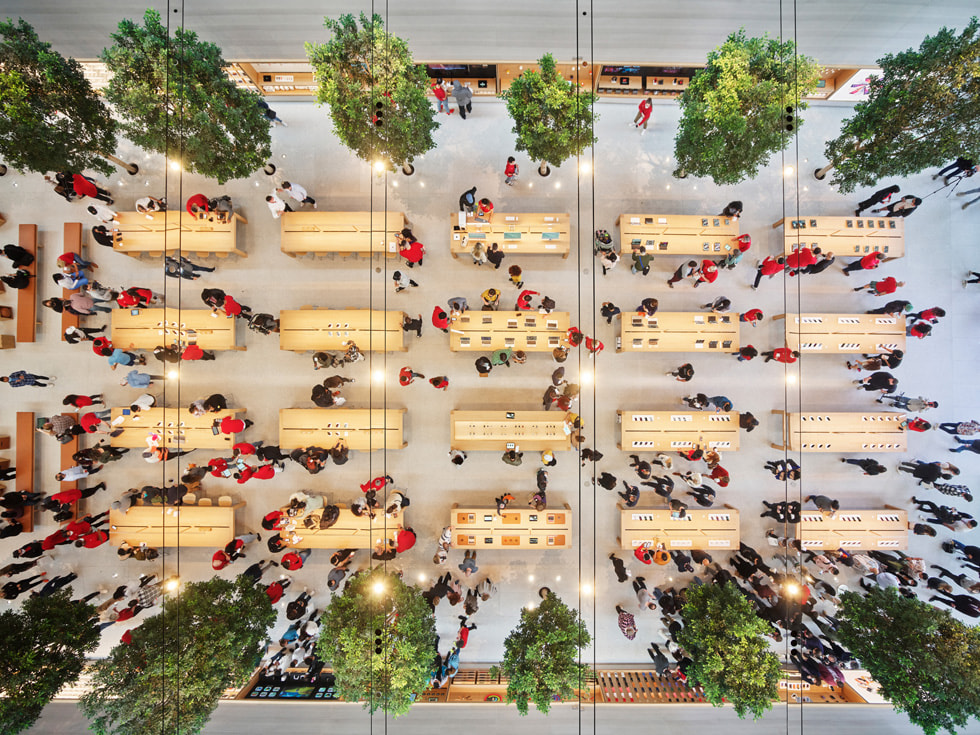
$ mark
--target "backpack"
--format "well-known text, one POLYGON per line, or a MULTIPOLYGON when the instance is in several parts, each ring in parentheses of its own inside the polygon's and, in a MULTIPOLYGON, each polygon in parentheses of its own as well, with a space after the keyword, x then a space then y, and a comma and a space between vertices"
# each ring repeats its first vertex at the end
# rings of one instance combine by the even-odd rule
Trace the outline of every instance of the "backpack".
POLYGON ((339 520, 340 510, 338 506, 331 504, 323 507, 320 518, 320 529, 323 530, 330 528, 339 520))

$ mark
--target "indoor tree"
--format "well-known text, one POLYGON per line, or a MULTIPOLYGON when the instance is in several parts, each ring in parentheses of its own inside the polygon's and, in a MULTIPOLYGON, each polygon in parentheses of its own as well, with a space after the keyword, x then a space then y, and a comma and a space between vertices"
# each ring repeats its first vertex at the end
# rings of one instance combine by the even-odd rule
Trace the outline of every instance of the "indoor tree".
POLYGON ((192 735, 203 729, 226 688, 245 684, 259 660, 268 629, 276 621, 276 613, 263 589, 242 576, 232 581, 216 578, 203 582, 189 583, 177 592, 164 598, 162 612, 149 618, 132 631, 132 643, 116 645, 108 657, 97 662, 92 668, 92 690, 81 698, 80 707, 98 735, 158 735, 162 732, 192 735))
POLYGON ((585 687, 589 672, 588 667, 579 662, 580 652, 591 644, 591 637, 578 611, 570 608, 554 594, 549 592, 538 606, 531 609, 523 608, 519 624, 504 641, 504 656, 501 665, 491 670, 492 676, 501 673, 508 678, 506 696, 507 702, 515 702, 521 716, 529 713, 529 699, 540 712, 547 714, 554 699, 574 697, 576 691, 585 687))
POLYGON ((675 139, 676 176, 692 175, 712 178, 716 184, 736 184, 747 178, 754 178, 776 152, 783 150, 791 137, 790 132, 803 122, 796 114, 807 106, 802 98, 817 87, 819 67, 813 59, 797 54, 794 41, 780 41, 767 36, 748 38, 741 28, 730 36, 722 45, 708 54, 706 66, 697 72, 679 98, 682 114, 675 139), (792 123, 787 123, 786 117, 794 118, 792 123))
POLYGON ((231 179, 246 177, 265 166, 271 153, 269 124, 256 93, 236 87, 223 70, 226 64, 216 44, 198 40, 196 32, 177 27, 171 38, 157 10, 147 9, 142 26, 127 19, 120 22, 117 31, 112 34, 114 46, 103 50, 101 58, 113 75, 103 93, 123 119, 121 126, 127 138, 141 147, 180 162, 184 170, 217 179, 220 184, 231 179))
POLYGON ((40 40, 33 27, 22 19, 16 23, 8 19, 0 24, 0 157, 16 169, 36 172, 97 170, 109 177, 114 171, 106 158, 135 173, 135 167, 115 157, 117 125, 106 106, 85 77, 79 63, 54 51, 49 43, 40 40))
POLYGON ((399 576, 385 573, 381 566, 351 577, 342 594, 334 596, 321 618, 321 630, 317 651, 320 657, 332 665, 338 694, 347 701, 363 700, 372 713, 379 710, 396 717, 407 712, 417 695, 427 688, 436 651, 435 615, 417 588, 406 585, 399 576))
POLYGON ((941 167, 961 156, 980 160, 980 24, 974 16, 960 34, 944 27, 936 35, 925 37, 919 48, 887 55, 877 60, 881 75, 868 80, 868 99, 855 105, 854 114, 843 122, 840 135, 826 143, 825 154, 830 163, 814 173, 821 180, 829 170, 835 170, 832 182, 840 192, 852 192, 856 187, 873 186, 886 177, 911 175, 930 167, 941 167))
POLYGON ((567 159, 581 154, 586 148, 595 144, 594 123, 599 117, 593 110, 596 96, 560 76, 552 54, 545 54, 538 62, 539 70, 529 69, 513 80, 509 88, 499 96, 506 101, 507 111, 515 125, 512 130, 516 136, 516 149, 527 153, 532 160, 540 161, 539 173, 547 175, 548 163, 559 166, 567 159))
POLYGON ((841 643, 853 653, 881 688, 880 694, 891 702, 896 710, 906 713, 911 721, 929 735, 945 730, 954 733, 957 728, 966 728, 971 719, 980 718, 980 628, 965 625, 951 615, 915 598, 906 598, 893 590, 874 587, 864 594, 847 592, 842 595, 838 616, 840 623, 838 633, 841 643))
POLYGON ((332 38, 324 44, 305 43, 306 51, 318 81, 317 102, 328 105, 335 132, 339 139, 361 159, 392 170, 402 166, 408 173, 414 159, 436 146, 432 135, 438 126, 433 107, 427 97, 428 79, 423 68, 415 65, 406 41, 385 31, 383 18, 378 13, 369 18, 362 12, 359 26, 353 15, 343 15, 337 20, 326 18, 323 25, 332 33, 332 38))
POLYGON ((19 611, 8 610, 0 614, 0 733, 16 733, 28 728, 40 715, 42 710, 62 687, 76 682, 84 667, 86 654, 94 650, 99 643, 99 630, 94 607, 86 603, 71 600, 71 587, 44 597, 28 597, 19 611))
POLYGON ((777 685, 780 674, 779 658, 770 650, 766 636, 767 625, 755 612, 751 604, 733 583, 727 582, 723 585, 703 585, 688 587, 686 602, 681 611, 684 626, 677 641, 689 654, 693 662, 687 673, 691 681, 703 688, 705 698, 715 706, 730 702, 741 719, 749 712, 757 719, 770 709, 778 693, 777 685))

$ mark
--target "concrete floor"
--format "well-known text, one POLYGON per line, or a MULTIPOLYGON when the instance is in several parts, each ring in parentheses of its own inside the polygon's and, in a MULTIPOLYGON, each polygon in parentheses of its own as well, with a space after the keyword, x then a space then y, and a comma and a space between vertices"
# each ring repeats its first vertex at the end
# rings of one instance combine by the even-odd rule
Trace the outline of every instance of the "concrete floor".
MULTIPOLYGON (((717 187, 707 180, 672 180, 671 150, 679 110, 672 104, 657 104, 650 131, 643 137, 627 125, 634 113, 633 104, 599 102, 594 174, 578 176, 572 161, 541 180, 532 162, 518 156, 523 175, 515 188, 505 187, 500 173, 514 143, 503 104, 477 101, 470 120, 446 117, 436 136, 438 147, 416 162, 416 176, 375 176, 332 137, 327 112, 307 102, 275 103, 289 127, 273 129, 274 160, 285 176, 304 185, 324 210, 404 210, 427 249, 424 266, 412 274, 421 287, 394 295, 390 276, 400 263, 362 260, 294 260, 279 252, 279 226, 263 204, 271 180, 262 174, 221 187, 194 175, 176 176, 158 158, 124 148, 121 155, 143 167, 135 178, 122 173, 108 181, 119 210, 131 210, 137 196, 167 194, 174 207, 199 190, 213 196, 228 192, 250 222, 243 230, 247 258, 220 261, 218 271, 194 283, 164 279, 158 262, 135 260, 92 245, 101 282, 123 287, 143 285, 165 292, 169 304, 200 309, 199 290, 217 285, 258 311, 274 312, 310 304, 334 308, 368 306, 422 313, 428 327, 406 354, 378 354, 344 371, 358 381, 346 391, 349 407, 406 407, 408 448, 355 454, 347 465, 310 477, 294 466, 266 483, 207 479, 207 495, 231 494, 248 504, 238 515, 239 527, 257 529, 262 516, 298 489, 323 493, 333 501, 348 502, 358 493, 358 484, 387 471, 413 500, 406 517, 419 535, 417 548, 388 565, 413 581, 430 580, 443 571, 431 563, 434 544, 454 502, 492 503, 494 496, 510 490, 522 503, 532 490, 538 463, 529 452, 521 468, 506 467, 495 452, 473 453, 461 469, 448 463, 449 411, 455 408, 537 408, 554 366, 549 355, 533 354, 525 365, 496 369, 487 381, 476 377, 472 353, 450 353, 445 335, 428 326, 433 305, 464 294, 473 304, 490 285, 513 298, 505 267, 517 261, 524 269, 527 287, 552 296, 586 333, 597 334, 608 348, 593 362, 578 352, 565 364, 568 379, 584 384, 581 405, 589 445, 606 454, 598 468, 629 479, 628 458, 617 450, 616 410, 673 408, 686 393, 724 394, 763 423, 723 460, 734 480, 717 498, 742 510, 742 539, 761 550, 765 547, 761 500, 826 492, 852 507, 907 506, 915 487, 905 474, 867 478, 832 455, 804 455, 804 481, 786 487, 761 470, 780 431, 769 410, 797 406, 830 410, 874 409, 870 394, 854 392, 842 358, 809 355, 788 371, 776 364, 740 363, 724 355, 614 353, 615 330, 598 319, 598 304, 609 299, 628 310, 652 294, 666 311, 692 310, 722 294, 732 299, 735 312, 759 306, 768 317, 759 329, 743 328, 743 338, 762 350, 782 345, 782 324, 769 318, 785 310, 859 312, 884 301, 851 291, 858 281, 833 270, 805 282, 776 279, 750 291, 755 259, 779 251, 779 235, 769 225, 783 216, 851 213, 859 197, 843 197, 808 175, 850 108, 823 104, 809 109, 796 149, 775 158, 756 180, 734 187, 717 187), (753 234, 753 246, 742 266, 696 292, 684 283, 669 291, 663 283, 680 259, 659 257, 649 277, 632 276, 624 265, 603 278, 593 270, 591 232, 599 226, 612 231, 619 212, 716 213, 734 197, 746 203, 741 230, 753 234), (502 212, 569 211, 577 224, 572 256, 509 258, 498 273, 449 256, 446 222, 461 192, 473 185, 502 212), (430 376, 448 374, 450 391, 438 392, 424 382, 399 388, 396 374, 404 364, 430 376), (663 373, 692 360, 698 375, 686 386, 663 373), (595 368, 594 390, 579 376, 595 368), (378 369, 386 375, 383 385, 370 380, 378 369)), ((550 476, 549 503, 570 503, 576 514, 575 546, 571 551, 481 552, 475 582, 490 574, 501 593, 480 608, 463 665, 498 661, 504 639, 543 583, 581 610, 595 641, 585 657, 589 663, 641 663, 647 641, 659 639, 659 616, 638 614, 639 636, 632 644, 617 630, 615 604, 636 607, 632 588, 617 584, 606 556, 616 549, 618 497, 594 488, 572 453, 560 453, 550 476)), ((878 271, 909 281, 902 294, 920 308, 942 304, 949 314, 929 340, 912 344, 898 374, 902 391, 940 401, 928 420, 962 420, 980 415, 977 393, 965 388, 978 352, 972 338, 978 307, 973 293, 960 287, 965 269, 980 265, 974 253, 978 211, 960 212, 960 200, 940 191, 907 220, 907 256, 878 271)), ((326 375, 313 372, 309 356, 280 352, 276 338, 239 330, 247 351, 219 354, 217 362, 191 364, 161 390, 160 403, 180 407, 219 389, 256 422, 246 436, 276 443, 279 407, 308 407, 311 386, 326 375)), ((59 340, 59 317, 44 309, 38 341, 0 354, 4 373, 20 368, 59 376, 56 388, 4 389, 0 433, 13 433, 14 411, 53 412, 65 393, 104 391, 111 405, 126 405, 134 395, 85 345, 69 346, 59 340)), ((65 221, 90 221, 81 203, 67 204, 52 194, 40 177, 10 173, 0 181, 0 208, 7 220, 0 241, 15 241, 18 223, 38 223, 41 233, 40 279, 44 298, 57 293, 51 282, 65 221)), ((108 588, 149 571, 193 581, 211 576, 210 549, 173 549, 158 563, 119 562, 109 545, 93 551, 60 549, 42 565, 53 572, 73 567, 80 575, 76 592, 108 588)), ((110 489, 86 506, 97 513, 128 487, 172 479, 184 465, 148 466, 136 455, 103 472, 110 489)), ((941 432, 911 435, 908 454, 878 457, 893 469, 902 458, 946 459, 951 442, 941 432)), ((327 604, 328 553, 316 551, 292 587, 317 589, 314 605, 327 604)), ((37 439, 40 487, 53 493, 59 448, 54 440, 37 439)), ((438 628, 445 648, 454 633, 459 608, 439 607, 438 628)), ((924 196, 935 189, 927 172, 900 182, 904 191, 924 196)), ((910 553, 938 558, 940 539, 912 538, 910 553)), ((980 459, 961 454, 962 481, 975 487, 980 459)), ((229 577, 265 555, 258 548, 220 574, 229 577)), ((123 630, 110 627, 97 654, 106 654, 123 630)), ((656 584, 685 583, 648 568, 646 578, 656 584)), ((0 557, 24 542, 22 538, 3 541, 0 557)), ((37 526, 35 537, 54 530, 49 520, 37 526)), ((446 568, 454 571, 463 554, 454 551, 446 568)), ((212 455, 200 450, 189 459, 202 462, 212 455)), ((640 506, 656 506, 652 494, 640 506)), ((9 290, 0 303, 15 302, 9 290)))

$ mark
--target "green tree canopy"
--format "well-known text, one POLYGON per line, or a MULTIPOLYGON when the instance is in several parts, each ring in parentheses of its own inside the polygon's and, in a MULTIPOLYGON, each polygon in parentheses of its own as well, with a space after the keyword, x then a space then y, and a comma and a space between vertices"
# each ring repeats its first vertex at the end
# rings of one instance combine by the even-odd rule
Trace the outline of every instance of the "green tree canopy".
POLYGON ((521 716, 529 713, 529 699, 541 713, 548 713, 555 698, 569 698, 575 695, 575 690, 584 688, 588 677, 588 667, 579 663, 580 652, 591 644, 591 637, 578 611, 570 608, 553 593, 546 596, 538 606, 532 609, 522 608, 519 626, 509 634, 504 643, 504 657, 501 665, 492 670, 502 672, 508 679, 506 696, 508 702, 515 702, 521 716))
POLYGON ((341 595, 334 596, 322 617, 318 654, 333 665, 338 694, 347 701, 363 700, 372 713, 379 710, 396 717, 407 712, 416 696, 427 688, 436 649, 435 616, 419 590, 404 583, 398 576, 386 574, 380 566, 373 570, 352 576, 341 595))
POLYGON ((132 644, 118 644, 107 657, 93 665, 93 690, 80 700, 81 709, 91 722, 91 729, 102 735, 155 735, 179 732, 183 735, 192 735, 202 730, 226 688, 243 684, 255 669, 268 628, 275 622, 276 614, 262 586, 255 586, 247 578, 239 577, 233 581, 216 578, 203 582, 188 583, 178 595, 165 598, 162 612, 149 618, 132 632, 132 644))
POLYGON ((684 627, 677 641, 689 654, 693 662, 688 672, 689 678, 703 687, 706 699, 716 706, 722 706, 725 698, 731 703, 740 718, 751 712, 756 720, 773 707, 772 703, 778 694, 777 684, 780 674, 779 658, 770 651, 765 634, 768 626, 756 614, 751 604, 732 582, 721 585, 702 585, 688 588, 686 602, 681 612, 684 627))
POLYGON ((19 611, 8 610, 0 614, 0 732, 8 734, 19 732, 30 726, 40 715, 42 710, 62 687, 76 682, 85 664, 85 655, 97 647, 99 640, 99 630, 93 606, 70 600, 71 587, 49 596, 28 598, 19 611))
MULTIPOLYGON (((801 111, 807 106, 802 98, 816 88, 819 67, 813 59, 797 54, 794 41, 781 42, 768 36, 747 38, 743 28, 730 35, 722 45, 708 54, 706 67, 697 71, 688 87, 679 98, 682 114, 675 139, 676 175, 681 172, 701 177, 711 177, 716 184, 734 184, 757 175, 759 169, 767 164, 773 153, 783 150, 792 136, 785 131, 786 107, 801 111)), ((802 125, 802 118, 797 116, 796 126, 802 125)))
POLYGON ((506 101, 507 111, 514 123, 517 150, 526 152, 531 159, 559 166, 567 159, 581 154, 586 148, 595 144, 594 123, 599 117, 593 110, 596 97, 592 92, 584 91, 558 73, 553 56, 546 53, 538 62, 540 70, 526 70, 512 82, 509 88, 499 96, 506 101))
POLYGON ((361 159, 373 163, 380 161, 390 169, 406 164, 434 147, 433 132, 438 128, 433 107, 426 96, 428 81, 425 71, 415 65, 406 41, 385 31, 383 18, 378 13, 369 18, 362 12, 359 27, 353 15, 343 15, 337 20, 326 18, 323 25, 334 35, 326 44, 305 43, 306 51, 318 81, 317 103, 329 105, 335 135, 361 159))
POLYGON ((116 124, 106 107, 85 78, 79 64, 73 58, 65 58, 39 39, 33 27, 20 18, 16 24, 8 19, 0 25, 0 158, 16 169, 40 172, 71 170, 77 172, 90 168, 111 176, 114 168, 101 156, 114 153, 116 146, 116 124))
POLYGON ((926 37, 919 48, 885 56, 877 60, 883 74, 869 80, 869 98, 855 105, 854 115, 843 122, 840 135, 826 144, 825 154, 835 170, 832 182, 842 192, 850 192, 860 186, 873 186, 886 177, 911 175, 930 167, 941 167, 960 156, 980 160, 980 25, 974 16, 960 35, 944 27, 936 35, 926 37))
POLYGON ((863 666, 881 686, 881 695, 891 701, 896 710, 906 713, 911 721, 930 735, 944 729, 952 733, 967 726, 970 719, 980 718, 980 628, 965 625, 949 614, 917 599, 905 598, 894 590, 875 587, 863 595, 847 591, 841 597, 839 638, 860 661, 863 666))
POLYGON ((217 179, 219 183, 247 176, 266 165, 271 153, 269 123, 258 103, 261 97, 250 91, 237 88, 224 72, 225 63, 216 44, 198 40, 195 32, 178 27, 171 38, 157 10, 147 9, 142 27, 130 20, 122 20, 112 37, 115 45, 103 51, 101 58, 113 75, 104 93, 124 120, 122 127, 127 137, 141 147, 180 161, 185 170, 217 179))

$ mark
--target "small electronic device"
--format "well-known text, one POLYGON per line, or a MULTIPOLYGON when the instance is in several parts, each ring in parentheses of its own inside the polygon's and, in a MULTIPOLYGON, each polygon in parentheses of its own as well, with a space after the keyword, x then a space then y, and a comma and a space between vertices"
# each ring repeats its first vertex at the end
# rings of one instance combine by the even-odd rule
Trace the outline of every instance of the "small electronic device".
POLYGON ((132 309, 131 311, 131 315, 136 316, 138 316, 140 312, 140 310, 138 309, 132 309))
POLYGON ((515 417, 515 413, 513 412, 507 412, 506 414, 506 418, 509 419, 514 419, 515 417))

